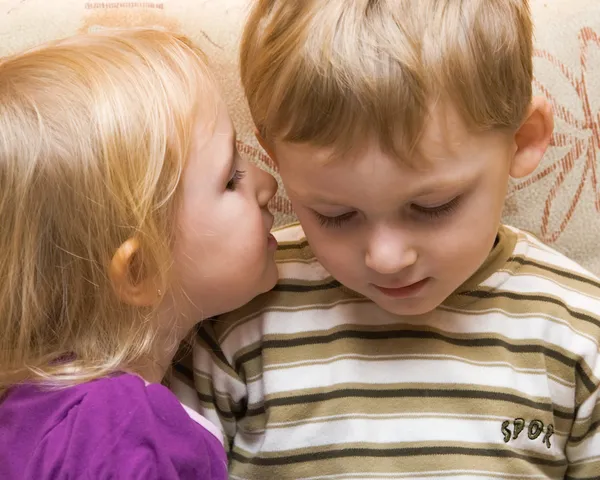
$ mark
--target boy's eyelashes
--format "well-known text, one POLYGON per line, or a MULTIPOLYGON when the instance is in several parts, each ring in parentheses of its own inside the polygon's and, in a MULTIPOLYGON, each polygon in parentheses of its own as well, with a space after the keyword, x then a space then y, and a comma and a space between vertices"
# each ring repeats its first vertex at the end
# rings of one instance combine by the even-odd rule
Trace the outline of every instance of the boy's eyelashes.
POLYGON ((347 222, 351 220, 358 213, 354 211, 349 212, 336 216, 326 216, 314 211, 314 213, 321 226, 325 227, 334 228, 339 228, 347 222))
MULTIPOLYGON (((411 204, 410 209, 417 215, 428 220, 433 220, 448 216, 454 212, 460 201, 460 195, 447 202, 433 207, 422 206, 417 204, 411 204)), ((356 211, 347 212, 343 214, 335 216, 327 216, 314 211, 313 211, 316 218, 322 227, 338 228, 355 218, 358 215, 356 211)))
POLYGON ((240 170, 236 169, 227 184, 226 187, 227 190, 234 191, 237 187, 246 174, 246 170, 240 170))
POLYGON ((432 207, 421 206, 417 204, 412 204, 411 207, 413 210, 419 214, 425 215, 433 219, 438 218, 451 214, 455 210, 459 203, 461 198, 462 197, 458 196, 447 202, 443 204, 432 207))

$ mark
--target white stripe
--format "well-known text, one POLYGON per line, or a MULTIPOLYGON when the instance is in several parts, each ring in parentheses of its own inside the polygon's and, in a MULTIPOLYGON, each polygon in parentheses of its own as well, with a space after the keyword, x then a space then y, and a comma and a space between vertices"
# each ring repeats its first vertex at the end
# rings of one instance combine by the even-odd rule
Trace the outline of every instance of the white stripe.
POLYGON ((516 274, 512 274, 505 271, 500 271, 491 276, 488 280, 482 282, 482 286, 486 286, 498 283, 495 281, 489 282, 498 278, 502 278, 502 282, 501 291, 506 291, 524 294, 547 294, 560 299, 569 306, 580 310, 595 313, 600 312, 600 297, 588 295, 580 291, 566 287, 546 277, 534 275, 516 274))
MULTIPOLYGON (((548 480, 547 476, 543 474, 512 474, 500 472, 499 473, 479 470, 445 470, 443 471, 435 471, 413 472, 401 473, 397 472, 393 473, 381 473, 363 472, 344 474, 323 475, 299 478, 296 480, 332 480, 355 479, 372 479, 409 478, 440 478, 449 477, 454 479, 467 480, 479 480, 504 478, 509 479, 539 479, 548 480)), ((241 479, 241 477, 230 477, 232 478, 241 479)))
POLYGON ((584 465, 595 462, 600 461, 600 454, 595 454, 594 456, 586 457, 585 459, 578 461, 571 461, 570 460, 569 465, 573 466, 576 465, 584 465))
POLYGON ((469 334, 497 334, 513 340, 535 341, 537 344, 541 341, 584 357, 589 361, 598 348, 597 341, 594 337, 577 332, 569 322, 559 317, 534 313, 530 315, 524 314, 507 316, 502 310, 491 309, 470 312, 466 314, 458 311, 451 312, 447 311, 437 324, 431 321, 422 322, 440 328, 447 332, 469 334))
POLYGON ((376 362, 351 359, 343 359, 327 365, 311 365, 264 372, 262 381, 248 386, 248 392, 265 387, 270 394, 282 393, 295 390, 325 388, 330 386, 348 384, 376 385, 395 384, 445 384, 451 387, 460 385, 467 389, 472 385, 505 389, 513 389, 533 397, 551 398, 554 403, 566 408, 574 408, 574 397, 572 388, 566 387, 550 379, 544 374, 519 373, 508 367, 500 366, 491 368, 450 360, 391 360, 384 362, 376 362))
MULTIPOLYGON (((471 360, 454 355, 430 354, 409 354, 381 356, 375 355, 343 354, 321 359, 309 360, 277 364, 269 364, 264 371, 282 369, 292 367, 308 365, 326 365, 338 360, 349 359, 353 359, 369 361, 384 361, 393 360, 416 359, 424 360, 431 359, 437 359, 454 360, 469 364, 477 365, 491 368, 500 366, 508 368, 516 372, 546 375, 555 382, 572 389, 576 387, 574 382, 567 382, 560 378, 541 368, 519 368, 507 362, 495 361, 487 362, 471 360)), ((263 377, 263 372, 247 379, 247 384, 257 381, 261 381, 263 377)))
MULTIPOLYGON (((596 276, 573 261, 556 251, 542 244, 537 243, 533 244, 530 243, 526 253, 527 258, 534 261, 538 261, 547 265, 552 266, 564 271, 575 273, 589 279, 597 282, 598 280, 596 276)), ((514 254, 519 254, 516 248, 514 254)))
MULTIPOLYGON (((558 317, 544 316, 538 313, 515 315, 508 316, 501 310, 492 309, 466 313, 443 307, 426 316, 419 318, 419 326, 430 327, 446 332, 472 335, 483 334, 496 334, 513 340, 542 341, 588 358, 591 352, 597 351, 597 343, 593 337, 576 332, 570 322, 558 317)), ((318 333, 325 333, 338 327, 352 328, 352 326, 401 326, 406 325, 400 318, 381 309, 371 302, 339 304, 327 309, 292 311, 271 311, 242 324, 223 341, 222 346, 225 351, 234 352, 249 345, 257 343, 267 335, 295 335, 309 332, 318 333)))
MULTIPOLYGON (((252 439, 245 435, 239 435, 236 439, 236 446, 251 455, 260 453, 264 454, 289 451, 311 447, 320 447, 330 445, 344 446, 350 444, 364 443, 384 445, 405 443, 408 448, 418 442, 451 442, 505 446, 500 421, 474 421, 462 419, 430 418, 407 419, 403 418, 382 420, 356 419, 334 421, 323 424, 308 424, 287 429, 279 429, 267 430, 264 436, 252 439)), ((565 439, 554 435, 550 438, 551 446, 550 450, 543 442, 546 429, 533 441, 528 438, 528 424, 516 440, 511 440, 509 446, 516 451, 521 450, 524 455, 535 452, 558 459, 564 458, 564 450, 565 439)))
MULTIPOLYGON (((199 372, 194 372, 195 377, 199 374, 212 379, 212 384, 214 388, 220 392, 227 392, 232 398, 236 402, 245 397, 246 393, 246 385, 239 379, 233 377, 221 369, 215 364, 209 351, 202 347, 195 345, 193 351, 193 367, 199 372)), ((196 337, 196 342, 200 341, 196 337)))
POLYGON ((441 319, 437 325, 432 321, 422 323, 433 326, 438 326, 446 332, 471 334, 481 334, 490 333, 516 340, 540 340, 560 347, 571 352, 574 342, 579 346, 581 353, 596 349, 597 341, 593 336, 581 333, 575 330, 570 322, 562 318, 535 312, 528 314, 517 314, 513 313, 509 316, 502 310, 497 308, 483 309, 475 311, 465 312, 444 307, 445 312, 452 314, 441 319))
POLYGON ((398 419, 406 418, 411 419, 436 418, 460 419, 481 420, 497 421, 502 422, 506 420, 506 417, 501 416, 474 414, 467 414, 463 415, 457 414, 433 413, 423 413, 417 412, 415 413, 379 414, 347 414, 326 416, 306 418, 302 420, 282 422, 269 422, 268 427, 271 428, 292 427, 312 423, 322 423, 329 422, 333 420, 341 420, 364 419, 375 420, 398 419))
POLYGON ((327 330, 336 326, 358 324, 383 325, 398 324, 398 318, 382 310, 371 302, 341 301, 339 302, 329 302, 325 304, 303 305, 299 307, 277 307, 277 311, 258 312, 254 314, 240 319, 223 334, 220 340, 223 349, 233 352, 259 341, 267 334, 293 334, 327 330), (373 315, 372 321, 366 321, 363 315, 373 315), (313 310, 304 310, 311 306, 313 310))
POLYGON ((181 403, 198 412, 200 411, 201 407, 198 396, 197 391, 186 383, 180 380, 176 377, 170 374, 169 381, 169 388, 176 396, 181 403))
MULTIPOLYGON (((270 422, 267 428, 289 428, 310 423, 327 423, 333 420, 356 419, 361 419, 380 420, 409 418, 413 419, 436 418, 479 420, 497 421, 500 425, 508 418, 501 416, 474 414, 466 414, 424 413, 417 412, 413 413, 383 414, 358 414, 354 413, 350 414, 336 415, 317 417, 306 418, 302 420, 282 422, 270 422)), ((564 432, 555 430, 554 434, 558 437, 564 437, 565 442, 570 432, 564 432)), ((260 433, 264 433, 264 428, 260 433)))
MULTIPOLYGON (((272 363, 265 367, 264 371, 307 365, 322 365, 331 363, 338 360, 347 359, 351 359, 371 361, 382 361, 412 359, 428 360, 429 359, 454 360, 470 364, 491 367, 503 366, 522 373, 545 374, 550 375, 544 368, 519 368, 507 362, 497 361, 491 361, 487 362, 468 359, 454 355, 440 354, 428 354, 424 353, 422 354, 373 355, 359 354, 344 354, 328 357, 320 361, 316 359, 276 364, 272 363)), ((575 383, 564 383, 561 378, 556 377, 552 379, 574 389, 575 383)), ((248 381, 256 380, 264 374, 260 374, 248 379, 248 381)))
POLYGON ((566 451, 570 462, 580 462, 584 463, 592 457, 598 457, 598 452, 600 452, 600 431, 589 437, 579 444, 574 446, 568 445, 566 451))
POLYGON ((277 263, 279 278, 288 280, 301 279, 304 281, 323 281, 328 279, 333 280, 331 276, 319 262, 315 258, 311 261, 307 262, 279 262, 277 263))
POLYGON ((306 238, 302 228, 299 224, 296 224, 273 230, 272 233, 279 242, 301 242, 307 239, 306 238))
POLYGON ((584 401, 578 410, 576 422, 583 418, 587 418, 588 419, 592 417, 595 408, 600 401, 600 386, 593 394, 584 401))
POLYGON ((209 409, 203 407, 200 403, 196 390, 190 388, 188 385, 176 378, 172 378, 170 381, 170 388, 184 406, 188 410, 194 411, 200 414, 219 429, 225 432, 230 436, 234 436, 237 427, 231 422, 223 419, 217 414, 216 410, 211 408, 209 409))

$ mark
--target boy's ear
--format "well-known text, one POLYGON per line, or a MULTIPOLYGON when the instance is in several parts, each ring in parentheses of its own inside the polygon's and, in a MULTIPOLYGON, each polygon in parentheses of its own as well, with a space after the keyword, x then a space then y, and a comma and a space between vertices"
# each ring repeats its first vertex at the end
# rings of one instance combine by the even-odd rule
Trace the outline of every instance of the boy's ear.
POLYGON ((255 129, 255 136, 258 142, 265 151, 273 161, 278 166, 278 162, 276 157, 275 156, 272 148, 259 132, 258 129, 255 129))
POLYGON ((543 97, 534 97, 523 122, 516 132, 515 137, 516 151, 511 165, 510 174, 512 178, 522 178, 532 173, 538 166, 551 140, 554 127, 553 116, 551 106, 547 99, 543 97))
POLYGON ((155 279, 149 276, 141 264, 141 253, 139 240, 135 238, 130 238, 120 245, 112 259, 109 268, 109 276, 114 290, 117 295, 123 302, 133 306, 142 307, 152 306, 157 302, 161 295, 161 291, 157 288, 155 279))

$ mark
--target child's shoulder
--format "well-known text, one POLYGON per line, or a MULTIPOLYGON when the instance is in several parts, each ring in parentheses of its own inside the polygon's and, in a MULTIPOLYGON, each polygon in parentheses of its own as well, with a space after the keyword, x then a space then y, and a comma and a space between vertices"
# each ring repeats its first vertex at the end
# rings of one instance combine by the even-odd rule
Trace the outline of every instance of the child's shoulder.
POLYGON ((504 227, 517 236, 515 246, 505 265, 496 274, 500 283, 498 295, 511 291, 514 298, 527 303, 529 310, 536 308, 542 313, 557 315, 564 321, 568 321, 572 327, 581 328, 597 337, 600 336, 600 279, 576 262, 544 243, 528 232, 512 227, 504 227))
POLYGON ((0 406, 0 418, 6 417, 7 422, 0 421, 3 440, 0 444, 0 458, 11 450, 11 458, 0 461, 8 470, 0 469, 0 478, 43 478, 50 470, 74 478, 104 478, 117 471, 129 472, 127 478, 157 478, 185 467, 196 473, 210 471, 210 463, 223 464, 220 442, 211 433, 195 424, 169 390, 162 385, 148 384, 135 375, 122 374, 62 389, 47 390, 30 385, 20 386, 9 392, 0 406))
POLYGON ((536 277, 539 281, 551 281, 563 285, 573 292, 582 289, 588 294, 600 299, 600 278, 564 254, 542 242, 534 235, 526 231, 510 226, 504 226, 516 236, 516 241, 512 254, 509 258, 508 262, 513 264, 507 269, 516 271, 522 275, 528 274, 533 276, 529 279, 535 282, 536 277))
POLYGON ((517 239, 514 252, 515 256, 528 257, 534 263, 553 265, 560 270, 584 276, 595 281, 600 285, 600 280, 597 275, 592 273, 572 259, 538 239, 534 234, 525 230, 512 226, 505 225, 502 227, 515 234, 517 239))

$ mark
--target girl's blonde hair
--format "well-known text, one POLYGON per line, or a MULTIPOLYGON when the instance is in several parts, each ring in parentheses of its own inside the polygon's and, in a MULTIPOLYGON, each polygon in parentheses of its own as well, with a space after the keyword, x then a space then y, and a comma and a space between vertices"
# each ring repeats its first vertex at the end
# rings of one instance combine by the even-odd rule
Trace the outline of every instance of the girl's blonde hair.
POLYGON ((131 366, 150 353, 156 329, 148 310, 122 304, 114 292, 107 273, 113 254, 123 242, 132 237, 139 239, 142 254, 135 261, 141 273, 155 272, 166 280, 169 271, 176 204, 175 193, 190 146, 197 111, 216 113, 213 84, 202 53, 184 38, 166 32, 141 30, 82 35, 61 41, 0 61, 0 306, 0 393, 15 383, 30 381, 64 384, 90 380, 131 366))
POLYGON ((382 147, 401 156, 408 155, 417 142, 432 103, 439 99, 456 107, 469 126, 478 129, 511 129, 519 126, 531 101, 532 89, 532 24, 527 0, 256 0, 245 28, 240 51, 241 78, 255 124, 263 138, 336 147, 343 150, 368 135, 373 135, 382 147))

